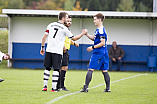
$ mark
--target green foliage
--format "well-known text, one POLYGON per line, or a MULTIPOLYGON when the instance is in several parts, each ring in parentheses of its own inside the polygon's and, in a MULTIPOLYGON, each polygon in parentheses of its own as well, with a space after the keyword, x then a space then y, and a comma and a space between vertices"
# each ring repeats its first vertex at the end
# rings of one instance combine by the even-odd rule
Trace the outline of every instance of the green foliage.
POLYGON ((47 0, 45 1, 44 1, 37 3, 37 8, 35 9, 49 10, 63 10, 64 6, 65 0, 47 0))
MULTIPOLYGON (((118 6, 121 2, 121 0, 76 0, 81 2, 80 3, 80 4, 83 9, 88 8, 89 11, 94 11, 92 10, 101 11, 99 10, 104 11, 117 11, 117 9, 120 11, 118 8, 119 8, 118 6)), ((129 9, 126 7, 125 7, 126 5, 122 5, 125 6, 120 8, 124 8, 128 9, 128 10, 125 10, 127 11, 130 10, 128 11, 132 11, 134 10, 136 12, 141 12, 145 10, 145 12, 152 12, 153 6, 153 0, 123 0, 125 4, 126 2, 127 4, 127 6, 130 5, 132 5, 133 8, 131 9, 129 9), (142 8, 144 7, 139 7, 139 6, 142 1, 142 3, 145 7, 146 6, 147 9, 140 9, 138 8, 142 8), (132 3, 130 4, 127 3, 132 3), (127 2, 128 1, 130 2, 127 2)))
MULTIPOLYGON (((92 11, 101 10, 103 8, 99 5, 101 5, 100 0, 90 0, 87 2, 87 5, 88 3, 87 8, 92 8, 92 11)), ((89 9, 89 10, 90 10, 91 9, 89 9)))
POLYGON ((153 0, 134 0, 135 10, 135 11, 140 12, 152 12, 153 10, 153 0))
POLYGON ((0 17, 0 28, 8 28, 8 18, 6 17, 0 17))
POLYGON ((80 10, 98 11, 127 11, 144 12, 152 12, 153 10, 153 0, 0 0, 0 9, 8 8, 13 9, 35 9, 52 10, 73 10, 77 4, 77 2, 80 2, 80 10))
POLYGON ((120 1, 121 0, 78 0, 76 1, 81 1, 81 3, 80 3, 82 8, 84 8, 82 9, 88 8, 89 11, 94 11, 92 10, 101 11, 99 10, 104 11, 116 11, 117 5, 120 1))
POLYGON ((4 31, 0 30, 0 51, 2 51, 4 53, 8 53, 8 31, 4 31))
POLYGON ((117 11, 131 12, 134 12, 135 11, 134 2, 133 0, 121 0, 121 1, 118 5, 117 11))
POLYGON ((35 2, 41 2, 43 0, 23 0, 23 1, 26 6, 30 6, 35 2))
POLYGON ((24 4, 23 0, 0 0, 0 11, 1 9, 0 13, 2 13, 2 9, 24 9, 25 8, 25 4, 24 4))
POLYGON ((4 1, 5 0, 0 0, 0 13, 2 13, 2 9, 9 7, 8 6, 8 2, 4 1))
MULTIPOLYGON (((63 96, 67 94, 73 93, 80 90, 84 83, 85 77, 85 76, 87 72, 86 70, 68 70, 66 76, 66 81, 65 83, 66 87, 71 91, 65 92, 66 91, 55 92, 51 92, 51 83, 52 77, 50 77, 48 84, 48 90, 47 92, 43 92, 41 91, 43 86, 43 75, 44 69, 42 70, 19 69, 11 69, 3 67, 2 66, 7 63, 2 61, 2 64, 0 64, 0 77, 4 79, 5 81, 0 83, 0 98, 1 104, 44 104, 56 98, 57 97, 63 96)), ((156 104, 157 100, 156 95, 157 97, 157 91, 156 82, 157 78, 156 75, 157 73, 150 73, 147 75, 140 76, 128 79, 122 80, 118 82, 114 82, 120 79, 126 78, 140 74, 143 74, 143 72, 109 72, 109 73, 111 77, 111 82, 115 83, 111 83, 111 93, 103 93, 102 91, 104 90, 105 86, 100 86, 96 88, 90 89, 88 93, 79 93, 65 97, 53 103, 54 104, 67 104, 156 104)), ((94 71, 92 80, 89 86, 90 88, 98 85, 104 83, 104 80, 101 72, 99 71, 94 71)), ((51 70, 51 74, 52 76, 52 72, 51 70)))
POLYGON ((64 10, 71 10, 72 11, 76 0, 66 0, 64 6, 64 10))
POLYGON ((142 2, 140 2, 138 7, 137 10, 138 11, 143 12, 148 10, 149 12, 149 8, 145 6, 142 2))
POLYGON ((23 9, 24 8, 24 4, 23 0, 4 0, 6 1, 8 5, 7 4, 7 8, 12 9, 23 9))

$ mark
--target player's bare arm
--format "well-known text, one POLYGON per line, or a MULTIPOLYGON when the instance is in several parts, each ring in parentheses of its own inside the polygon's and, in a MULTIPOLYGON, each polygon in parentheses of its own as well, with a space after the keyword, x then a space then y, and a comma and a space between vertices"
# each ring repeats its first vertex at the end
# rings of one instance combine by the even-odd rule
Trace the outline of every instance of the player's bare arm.
POLYGON ((87 33, 86 35, 90 40, 94 41, 94 35, 91 35, 87 33))
POLYGON ((71 40, 71 43, 69 44, 74 45, 77 47, 79 47, 79 44, 74 42, 74 41, 71 40))
POLYGON ((87 34, 87 29, 85 29, 81 31, 83 32, 82 33, 76 36, 72 37, 72 40, 75 41, 79 39, 84 35, 87 34))
POLYGON ((99 44, 92 46, 88 47, 87 50, 89 52, 96 48, 97 48, 101 47, 105 45, 105 39, 101 39, 101 42, 99 44))
POLYGON ((41 55, 44 55, 45 51, 45 42, 48 35, 46 34, 45 33, 42 39, 42 42, 41 47, 42 45, 40 52, 41 55))

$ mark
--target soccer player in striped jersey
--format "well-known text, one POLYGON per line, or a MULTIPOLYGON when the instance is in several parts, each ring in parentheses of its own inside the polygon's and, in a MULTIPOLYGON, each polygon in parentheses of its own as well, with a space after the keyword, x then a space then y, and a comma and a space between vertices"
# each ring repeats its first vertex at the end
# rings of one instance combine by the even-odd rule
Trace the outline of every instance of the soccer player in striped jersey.
MULTIPOLYGON (((76 45, 74 46, 79 47, 79 45, 80 44, 76 43, 70 39, 66 36, 65 40, 63 53, 62 66, 60 72, 59 82, 57 87, 61 90, 68 91, 69 91, 65 86, 65 84, 64 86, 66 72, 68 68, 69 54, 69 52, 68 52, 70 49, 70 45, 76 45)), ((65 25, 69 28, 70 27, 72 23, 72 19, 70 15, 68 17, 67 23, 65 25)))
POLYGON ((97 27, 97 28, 94 35, 89 35, 87 32, 86 36, 90 39, 94 41, 94 45, 87 48, 88 53, 89 52, 93 50, 93 53, 91 57, 89 65, 87 75, 86 73, 85 85, 84 85, 82 90, 79 92, 88 92, 88 87, 90 82, 92 78, 92 74, 94 70, 94 69, 99 70, 101 70, 104 77, 104 79, 106 83, 106 89, 102 92, 111 92, 110 87, 110 77, 107 70, 109 69, 109 59, 107 47, 106 40, 107 42, 107 35, 105 29, 103 25, 104 15, 100 13, 99 13, 95 15, 94 16, 94 21, 93 21, 97 27))
MULTIPOLYGON (((0 62, 1 64, 2 60, 6 60, 10 59, 10 55, 8 54, 2 53, 0 50, 0 62)), ((3 82, 4 80, 5 79, 1 79, 0 77, 0 82, 3 82)))
POLYGON ((82 31, 82 33, 76 36, 74 36, 64 24, 66 23, 68 18, 68 14, 65 12, 61 12, 58 17, 59 21, 57 22, 50 23, 47 27, 47 28, 43 37, 42 40, 41 48, 40 53, 42 55, 44 55, 45 51, 45 42, 48 37, 48 39, 46 51, 44 62, 45 71, 44 72, 44 86, 42 91, 47 91, 47 84, 49 79, 50 73, 50 71, 53 65, 54 72, 53 70, 52 81, 52 92, 56 92, 60 90, 57 89, 57 84, 59 77, 59 71, 61 68, 61 64, 63 51, 64 41, 65 43, 65 38, 67 35, 69 39, 70 38, 75 41, 79 39, 85 34, 87 33, 87 30, 82 31))

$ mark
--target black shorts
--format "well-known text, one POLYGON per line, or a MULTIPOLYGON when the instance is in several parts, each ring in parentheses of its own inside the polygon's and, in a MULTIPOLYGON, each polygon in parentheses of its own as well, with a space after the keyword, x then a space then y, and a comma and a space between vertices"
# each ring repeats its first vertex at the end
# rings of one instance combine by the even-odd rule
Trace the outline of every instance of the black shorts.
POLYGON ((59 54, 46 52, 44 62, 44 67, 52 67, 52 65, 54 69, 61 69, 61 67, 62 55, 59 54))
POLYGON ((69 52, 67 50, 66 53, 63 53, 62 66, 68 66, 69 58, 69 52))

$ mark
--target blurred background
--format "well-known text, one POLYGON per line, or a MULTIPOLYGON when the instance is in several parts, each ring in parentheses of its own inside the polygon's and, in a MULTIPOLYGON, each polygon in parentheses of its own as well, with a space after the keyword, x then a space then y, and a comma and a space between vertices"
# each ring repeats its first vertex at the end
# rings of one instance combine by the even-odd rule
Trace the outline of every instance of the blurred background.
MULTIPOLYGON (((85 16, 81 17, 77 16, 73 18, 73 25, 71 28, 72 33, 79 34, 82 28, 87 28, 90 34, 94 32, 95 28, 92 21, 92 16, 88 17, 86 13, 93 13, 93 11, 99 12, 110 12, 108 16, 105 17, 108 18, 104 21, 104 25, 107 31, 108 35, 108 49, 112 46, 112 41, 116 40, 126 53, 123 64, 123 70, 140 71, 148 71, 147 63, 150 62, 146 59, 152 54, 157 55, 157 45, 156 47, 157 42, 153 41, 157 36, 156 34, 157 20, 156 14, 157 10, 157 0, 0 0, 0 51, 5 53, 9 53, 12 57, 11 61, 12 61, 14 67, 20 67, 21 63, 16 65, 15 63, 23 62, 24 65, 20 68, 26 67, 30 68, 34 68, 42 67, 43 59, 44 57, 39 54, 41 38, 46 27, 50 22, 57 21, 57 15, 45 14, 49 10, 62 10, 75 12, 74 14, 81 13, 85 16), (39 11, 44 10, 42 15, 29 14, 33 11, 39 11), (8 12, 4 12, 4 10, 2 15, 2 9, 8 9, 8 12), (14 15, 14 12, 17 12, 17 15, 14 15), (118 14, 122 16, 114 16, 118 14), (137 37, 133 40, 132 37, 137 37), (30 51, 30 46, 33 51, 30 51), (22 48, 26 46, 28 48, 22 48), (31 65, 28 65, 29 61, 31 65), (35 37, 33 39, 32 35, 35 37), (34 65, 33 67, 30 66, 34 65)), ((86 47, 92 44, 91 41, 88 40, 84 37, 78 41, 80 44, 80 48, 75 49, 75 47, 71 46, 70 54, 70 66, 74 66, 68 68, 86 69, 91 55, 91 53, 86 52, 86 47), (76 55, 71 54, 75 53, 76 55)))
POLYGON ((134 12, 152 12, 153 10, 153 0, 0 0, 0 9, 27 9, 44 10, 62 10, 79 11, 117 11, 134 12))
MULTIPOLYGON (((153 1, 155 2, 156 0, 0 0, 0 14, 2 14, 2 9, 23 9, 42 10, 61 10, 78 11, 115 11, 134 12, 153 12, 153 1)), ((0 50, 3 50, 6 54, 7 50, 7 45, 9 44, 5 44, 8 42, 8 30, 7 32, 8 26, 8 19, 7 17, 2 15, 1 17, 0 15, 0 30, 4 30, 0 32, 0 50)))

